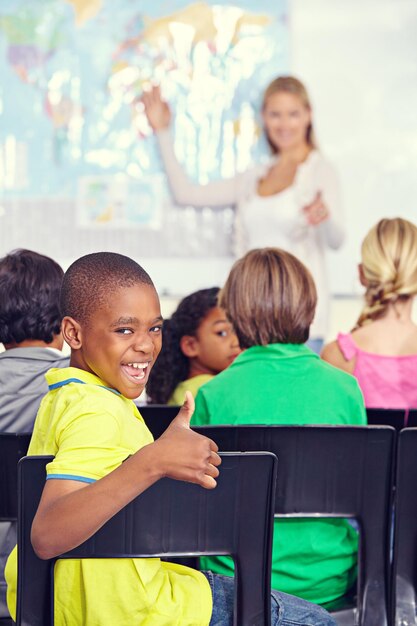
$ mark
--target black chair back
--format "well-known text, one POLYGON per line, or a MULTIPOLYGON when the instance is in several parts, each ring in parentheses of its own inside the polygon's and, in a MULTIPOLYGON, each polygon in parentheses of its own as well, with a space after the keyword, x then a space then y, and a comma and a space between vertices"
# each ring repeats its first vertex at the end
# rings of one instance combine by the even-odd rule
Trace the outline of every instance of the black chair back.
POLYGON ((408 413, 408 417, 406 427, 411 428, 417 427, 417 409, 410 409, 408 413))
POLYGON ((394 526, 393 582, 393 623, 397 626, 417 626, 416 614, 417 606, 417 460, 417 428, 403 430, 399 435, 397 463, 395 515, 394 526))
POLYGON ((407 426, 408 411, 402 409, 390 409, 368 408, 366 409, 368 425, 386 425, 395 428, 398 432, 407 426))
MULTIPOLYGON (((0 522, 12 522, 0 531, 0 582, 1 588, 5 586, 3 571, 8 550, 12 548, 16 540, 17 500, 17 473, 19 459, 26 454, 30 441, 31 433, 0 433, 0 522)), ((12 618, 0 617, 0 626, 12 626, 12 618)), ((3 610, 3 601, 1 608, 3 610)))
MULTIPOLYGON (((224 454, 217 489, 207 491, 196 485, 168 479, 160 480, 124 508, 100 529, 94 536, 77 548, 58 558, 89 558, 177 556, 182 555, 211 555, 230 554, 235 560, 236 573, 234 626, 270 626, 270 584, 273 517, 277 459, 273 454, 256 453, 252 454, 224 454)), ((19 465, 18 589, 17 626, 48 626, 51 622, 51 580, 55 559, 44 561, 38 559, 31 546, 30 529, 45 482, 45 467, 52 457, 26 457, 19 465)))
POLYGON ((155 404, 153 405, 146 405, 138 406, 138 409, 142 416, 147 426, 155 439, 159 438, 169 425, 178 413, 181 407, 179 406, 172 406, 155 404))
POLYGON ((368 424, 371 425, 386 425, 391 426, 398 431, 408 427, 417 427, 417 409, 390 409, 366 408, 368 424))
POLYGON ((10 521, 17 520, 17 474, 18 462, 27 452, 31 437, 31 433, 0 433, 0 474, 1 478, 0 483, 0 521, 10 521))
POLYGON ((201 426, 193 429, 215 440, 221 451, 239 451, 262 450, 273 452, 278 458, 280 468, 275 501, 275 512, 276 516, 299 517, 319 516, 326 517, 355 517, 360 525, 360 542, 356 609, 333 613, 339 624, 357 624, 361 626, 386 626, 388 622, 389 582, 389 529, 392 494, 392 479, 395 448, 395 431, 390 427, 350 426, 278 426, 201 426))

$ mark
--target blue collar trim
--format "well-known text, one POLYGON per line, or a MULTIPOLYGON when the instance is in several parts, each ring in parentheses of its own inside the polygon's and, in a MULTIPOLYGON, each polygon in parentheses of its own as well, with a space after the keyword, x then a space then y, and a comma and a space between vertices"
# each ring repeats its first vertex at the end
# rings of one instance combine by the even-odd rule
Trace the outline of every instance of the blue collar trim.
MULTIPOLYGON (((76 378, 70 378, 65 380, 49 385, 49 390, 53 390, 64 386, 70 383, 88 384, 84 381, 76 378)), ((115 394, 120 396, 121 394, 120 392, 112 388, 102 385, 95 385, 112 392, 115 394)))

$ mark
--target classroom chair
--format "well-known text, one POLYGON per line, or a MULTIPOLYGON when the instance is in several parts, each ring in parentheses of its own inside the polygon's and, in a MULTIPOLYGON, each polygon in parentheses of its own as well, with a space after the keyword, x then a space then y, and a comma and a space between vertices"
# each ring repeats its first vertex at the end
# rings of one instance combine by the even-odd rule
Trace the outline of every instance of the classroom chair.
POLYGON ((389 528, 391 516, 392 482, 394 456, 395 432, 391 427, 365 426, 210 426, 194 427, 195 430, 213 439, 222 451, 240 451, 263 450, 273 452, 279 460, 279 473, 275 503, 275 515, 281 517, 332 517, 355 518, 360 526, 360 544, 358 558, 358 574, 356 607, 335 611, 327 606, 340 626, 386 626, 389 622, 389 528))
POLYGON ((399 435, 397 462, 396 485, 396 496, 394 522, 393 580, 393 625, 398 626, 416 626, 417 594, 417 492, 416 488, 417 476, 417 428, 404 429, 399 435))
POLYGON ((169 425, 178 413, 181 407, 179 406, 173 406, 154 404, 142 405, 138 406, 139 411, 152 434, 155 439, 159 438, 169 425))
MULTIPOLYGON (((31 434, 0 433, 0 522, 12 522, 16 525, 17 515, 17 468, 19 459, 26 454, 30 442, 31 434)), ((7 536, 7 545, 11 544, 16 531, 14 527, 7 525, 0 534, 1 542, 5 541, 7 536)), ((6 617, 0 617, 0 626, 11 626, 13 623, 11 619, 6 617)), ((3 571, 1 575, 3 578, 3 571)))
POLYGON ((373 425, 386 425, 391 426, 398 431, 408 427, 417 427, 417 409, 390 409, 366 408, 368 424, 373 425))
POLYGON ((0 521, 13 521, 17 520, 17 473, 18 462, 27 452, 31 437, 31 433, 0 433, 0 474, 1 478, 0 483, 0 521))
POLYGON ((408 411, 401 409, 366 408, 367 418, 368 425, 386 425, 395 428, 398 432, 407 426, 408 416, 408 411))
POLYGON ((417 427, 417 409, 410 409, 408 413, 408 416, 407 423, 406 427, 411 428, 417 427))
MULTIPOLYGON (((221 470, 216 489, 206 490, 193 484, 167 479, 160 480, 129 504, 101 528, 93 537, 77 548, 58 558, 144 557, 188 555, 230 555, 235 559, 236 573, 234 626, 270 626, 270 586, 273 519, 277 458, 267 453, 223 454, 221 470)), ((51 622, 54 559, 43 561, 37 558, 31 546, 30 531, 45 481, 45 466, 53 457, 27 457, 19 463, 18 587, 17 626, 49 626, 51 622)))

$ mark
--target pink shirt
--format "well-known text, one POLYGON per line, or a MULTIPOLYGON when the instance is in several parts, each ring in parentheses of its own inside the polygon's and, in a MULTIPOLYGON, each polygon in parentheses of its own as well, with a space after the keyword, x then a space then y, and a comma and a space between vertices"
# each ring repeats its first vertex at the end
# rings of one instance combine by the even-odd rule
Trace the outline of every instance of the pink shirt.
POLYGON ((338 345, 346 360, 356 359, 355 368, 353 374, 357 379, 363 393, 366 408, 402 409, 417 408, 417 355, 391 356, 380 355, 364 351, 356 345, 351 334, 344 334, 340 333, 337 338, 338 345))

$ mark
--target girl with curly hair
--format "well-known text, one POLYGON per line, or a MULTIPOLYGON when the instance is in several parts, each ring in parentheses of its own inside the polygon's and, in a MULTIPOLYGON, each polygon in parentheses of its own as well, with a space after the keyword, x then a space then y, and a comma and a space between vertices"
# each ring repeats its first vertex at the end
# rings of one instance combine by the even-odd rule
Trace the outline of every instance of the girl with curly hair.
POLYGON ((195 396, 200 386, 209 381, 212 377, 225 369, 240 352, 238 341, 230 323, 227 319, 224 310, 217 305, 218 287, 199 290, 184 298, 179 304, 171 319, 165 321, 163 328, 163 348, 152 370, 146 390, 148 397, 152 403, 178 405, 183 403, 186 390, 190 390, 195 396))

